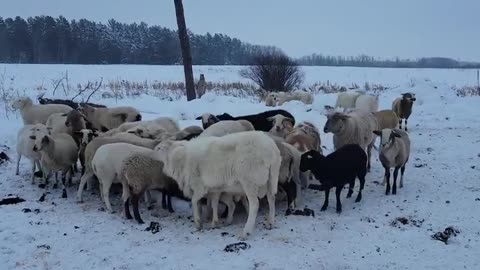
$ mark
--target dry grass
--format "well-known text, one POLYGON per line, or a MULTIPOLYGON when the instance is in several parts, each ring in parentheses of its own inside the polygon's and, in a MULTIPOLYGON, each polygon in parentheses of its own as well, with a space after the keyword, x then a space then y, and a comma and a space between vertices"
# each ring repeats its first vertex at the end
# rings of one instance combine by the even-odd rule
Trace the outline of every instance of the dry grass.
POLYGON ((465 86, 458 88, 454 87, 453 90, 456 92, 457 96, 461 97, 476 96, 480 96, 480 86, 465 86))

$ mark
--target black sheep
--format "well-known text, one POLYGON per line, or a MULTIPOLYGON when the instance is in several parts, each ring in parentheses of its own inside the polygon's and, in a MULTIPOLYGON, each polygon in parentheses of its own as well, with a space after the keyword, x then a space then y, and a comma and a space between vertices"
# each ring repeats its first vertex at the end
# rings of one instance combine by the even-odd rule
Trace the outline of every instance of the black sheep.
POLYGON ((76 109, 86 104, 93 107, 102 108, 107 108, 105 107, 107 106, 98 104, 90 103, 86 103, 82 102, 78 103, 71 100, 61 99, 52 99, 40 97, 39 96, 38 100, 40 104, 61 104, 69 106, 74 109, 76 109))
MULTIPOLYGON (((293 119, 293 124, 295 124, 295 119, 292 114, 285 110, 279 109, 277 110, 271 110, 256 114, 240 116, 234 117, 227 113, 215 116, 219 121, 228 120, 246 120, 252 123, 255 129, 255 130, 268 132, 273 126, 273 122, 267 119, 278 114, 280 114, 286 117, 293 119)), ((201 116, 196 118, 196 120, 201 120, 202 118, 201 116)))
POLYGON ((342 210, 340 195, 343 188, 347 183, 349 184, 348 199, 352 195, 356 177, 360 179, 360 188, 355 202, 359 202, 362 197, 361 193, 364 187, 365 181, 365 176, 367 172, 367 156, 364 150, 358 144, 347 144, 325 157, 317 151, 313 150, 304 153, 301 157, 300 170, 303 172, 311 170, 315 177, 321 184, 319 190, 325 190, 325 201, 320 211, 325 211, 328 206, 329 194, 331 188, 336 187, 336 198, 337 202, 336 209, 339 214, 342 210))

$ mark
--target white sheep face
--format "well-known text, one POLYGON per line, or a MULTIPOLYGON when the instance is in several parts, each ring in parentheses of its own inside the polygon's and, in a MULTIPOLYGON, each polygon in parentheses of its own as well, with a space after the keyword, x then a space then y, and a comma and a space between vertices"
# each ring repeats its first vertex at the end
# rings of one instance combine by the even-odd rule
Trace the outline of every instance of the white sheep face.
POLYGON ((12 108, 16 110, 24 108, 26 104, 32 103, 31 99, 27 97, 23 97, 16 99, 12 104, 12 108))
POLYGON ((280 114, 277 114, 277 115, 267 118, 267 120, 272 121, 273 125, 270 131, 270 133, 275 135, 278 136, 283 137, 293 130, 293 119, 284 116, 280 114))
POLYGON ((382 129, 380 137, 381 137, 380 144, 381 142, 380 146, 381 148, 385 148, 394 143, 395 139, 401 137, 400 135, 391 129, 382 129))
POLYGON ((91 141, 94 140, 92 139, 98 135, 90 129, 83 129, 78 132, 80 132, 82 137, 81 142, 82 145, 85 146, 91 141))
POLYGON ((335 134, 340 132, 344 129, 345 125, 345 122, 350 116, 346 114, 337 112, 336 113, 330 114, 326 123, 324 127, 324 132, 326 133, 331 132, 335 134))

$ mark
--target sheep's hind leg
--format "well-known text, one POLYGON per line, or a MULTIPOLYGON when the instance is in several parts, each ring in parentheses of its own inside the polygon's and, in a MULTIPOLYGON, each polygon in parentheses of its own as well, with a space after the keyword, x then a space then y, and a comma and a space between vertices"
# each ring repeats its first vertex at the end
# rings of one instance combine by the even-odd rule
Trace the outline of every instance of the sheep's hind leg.
POLYGON ((329 187, 325 187, 325 198, 324 203, 321 209, 321 211, 325 211, 327 209, 329 202, 329 195, 330 189, 329 187))
MULTIPOLYGON (((35 182, 35 175, 36 165, 36 161, 32 161, 32 168, 31 183, 34 184, 35 182)), ((18 172, 17 170, 17 174, 18 176, 18 172)), ((18 166, 17 169, 18 171, 18 166)))
POLYGON ((249 206, 249 211, 247 221, 246 223, 243 231, 239 238, 241 240, 246 240, 248 236, 252 233, 254 228, 257 214, 258 213, 259 203, 257 196, 257 195, 250 191, 247 191, 246 194, 248 200, 249 206))
POLYGON ((132 194, 131 196, 132 204, 135 220, 140 224, 144 224, 144 223, 140 216, 139 209, 139 200, 140 196, 137 194, 132 194))
POLYGON ((337 186, 336 189, 336 211, 337 213, 341 213, 342 212, 341 197, 340 199, 341 192, 343 188, 344 187, 337 186))
POLYGON ((193 193, 193 195, 191 199, 193 213, 193 217, 196 229, 199 230, 203 229, 202 228, 202 222, 201 218, 200 205, 199 206, 200 200, 203 196, 202 196, 197 193, 193 193))
POLYGON ((355 185, 355 179, 349 182, 349 190, 347 194, 346 198, 350 198, 352 196, 355 185))
POLYGON ((172 206, 172 204, 171 200, 172 196, 171 195, 167 193, 167 206, 169 213, 173 213, 175 212, 172 206))
POLYGON ((392 194, 396 195, 397 184, 397 180, 398 172, 400 168, 401 167, 395 167, 393 175, 394 180, 392 190, 392 194))
POLYGON ((65 184, 66 182, 66 176, 67 172, 62 172, 62 198, 67 198, 67 193, 65 184))
POLYGON ((391 190, 390 181, 390 168, 385 167, 385 179, 387 183, 387 185, 385 194, 388 195, 390 194, 390 188, 391 190))
MULTIPOLYGON (((269 212, 267 221, 266 226, 267 229, 270 230, 272 229, 274 225, 275 215, 275 195, 270 191, 268 191, 267 194, 267 199, 269 207, 269 212)), ((296 190, 295 193, 296 195, 296 190)), ((288 192, 287 193, 288 195, 288 192)))
MULTIPOLYGON (((113 210, 109 199, 109 195, 111 184, 111 182, 107 182, 109 183, 104 183, 102 190, 103 197, 105 204, 107 208, 110 213, 113 213, 113 210)), ((132 205, 134 201, 134 200, 132 197, 132 205)))
MULTIPOLYGON (((19 175, 19 166, 21 158, 21 155, 19 155, 17 156, 16 169, 16 173, 14 174, 19 175)), ((33 169, 32 176, 35 171, 35 161, 31 161, 33 162, 33 169)))
POLYGON ((124 207, 125 215, 126 219, 132 219, 132 218, 129 207, 129 202, 130 202, 129 200, 131 199, 127 198, 124 203, 124 207))
POLYGON ((221 193, 217 192, 214 192, 209 195, 211 199, 212 215, 211 228, 216 228, 219 222, 218 212, 218 208, 219 200, 221 193))
POLYGON ((401 168, 401 173, 400 184, 400 188, 403 188, 403 179, 405 168, 405 163, 401 168))
POLYGON ((58 172, 55 172, 55 182, 52 188, 54 189, 58 188, 58 172))

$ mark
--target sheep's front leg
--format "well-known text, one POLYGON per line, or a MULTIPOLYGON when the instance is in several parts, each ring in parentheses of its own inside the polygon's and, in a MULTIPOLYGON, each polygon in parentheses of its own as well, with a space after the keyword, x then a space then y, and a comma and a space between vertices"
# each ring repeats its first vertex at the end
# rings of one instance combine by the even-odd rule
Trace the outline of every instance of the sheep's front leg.
POLYGON ((232 197, 227 198, 223 198, 222 200, 227 206, 226 213, 227 211, 226 224, 228 225, 232 224, 233 220, 233 216, 235 211, 236 205, 232 195, 232 197))
POLYGON ((42 176, 42 180, 40 184, 39 183, 39 188, 45 188, 47 183, 47 180, 48 176, 50 173, 47 169, 43 170, 42 176))
MULTIPOLYGON (((16 175, 19 175, 19 166, 21 158, 21 155, 18 154, 17 158, 16 167, 16 175)), ((35 161, 33 161, 33 167, 35 167, 35 161)), ((35 168, 33 168, 33 171, 32 176, 35 170, 35 168)))
MULTIPOLYGON (((113 213, 113 211, 109 198, 109 194, 112 182, 107 182, 103 184, 102 192, 104 201, 107 208, 110 213, 113 213)), ((132 199, 132 204, 134 203, 134 199, 132 196, 131 201, 132 199)))
POLYGON ((79 187, 77 193, 77 200, 78 202, 82 202, 83 200, 82 194, 88 179, 91 177, 93 177, 93 173, 88 172, 90 173, 88 174, 83 174, 80 181, 79 187))
POLYGON ((218 208, 219 200, 221 193, 217 192, 213 192, 215 193, 210 193, 209 197, 211 198, 212 215, 211 228, 216 228, 216 225, 217 227, 219 221, 218 212, 218 208))
POLYGON ((346 198, 350 198, 352 196, 355 185, 355 179, 349 182, 349 190, 347 194, 346 198))
MULTIPOLYGON (((35 175, 36 165, 36 161, 32 161, 32 170, 31 181, 33 185, 35 182, 35 175)), ((18 176, 18 172, 17 170, 17 174, 18 176)), ((18 171, 18 166, 17 169, 18 171)))
POLYGON ((401 173, 400 184, 400 188, 403 188, 403 178, 405 170, 405 163, 401 168, 401 173))
POLYGON ((132 218, 129 207, 129 200, 131 199, 127 198, 124 202, 124 207, 125 215, 126 219, 132 219, 132 218))
POLYGON ((385 167, 385 179, 387 183, 387 185, 385 194, 388 195, 390 194, 390 188, 391 190, 390 181, 390 168, 385 167))
POLYGON ((54 189, 58 188, 58 172, 55 172, 55 182, 52 188, 54 189))
POLYGON ((392 194, 396 195, 397 183, 398 172, 400 168, 401 167, 395 167, 393 174, 393 176, 394 182, 393 180, 392 194))
POLYGON ((241 241, 246 240, 248 236, 252 233, 254 228, 258 211, 259 203, 257 195, 252 192, 248 191, 250 192, 246 192, 247 200, 248 198, 249 210, 248 217, 243 231, 239 238, 241 241))

